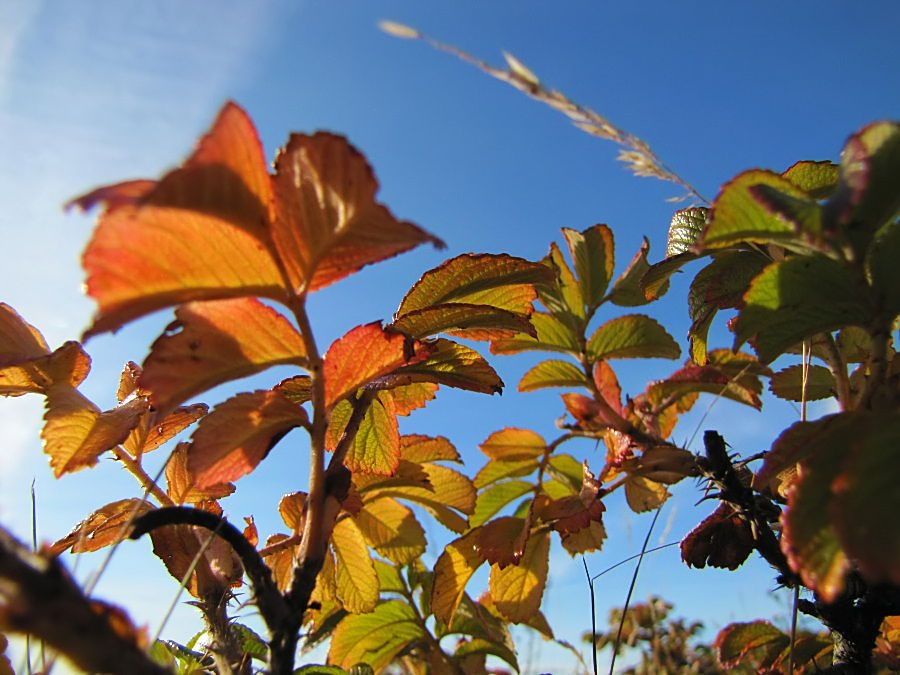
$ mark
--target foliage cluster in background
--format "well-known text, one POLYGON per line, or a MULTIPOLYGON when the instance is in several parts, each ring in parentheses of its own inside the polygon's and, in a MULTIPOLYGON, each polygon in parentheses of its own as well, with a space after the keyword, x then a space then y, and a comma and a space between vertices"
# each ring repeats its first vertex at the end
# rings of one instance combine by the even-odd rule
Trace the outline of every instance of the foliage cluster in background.
MULTIPOLYGON (((83 257, 87 291, 99 308, 84 338, 118 329, 157 310, 174 309, 173 322, 154 340, 142 365, 126 363, 117 390, 118 406, 103 411, 79 390, 92 362, 75 340, 51 350, 40 332, 8 305, 0 305, 0 394, 40 394, 45 400, 44 448, 57 477, 92 466, 109 453, 138 481, 135 497, 100 506, 62 539, 36 552, 0 529, 0 630, 30 634, 89 672, 295 672, 296 650, 329 640, 328 666, 305 666, 300 673, 395 668, 414 673, 486 673, 490 657, 520 668, 509 626, 521 623, 549 641, 558 639, 541 611, 554 540, 575 557, 602 548, 607 496, 619 490, 634 513, 658 511, 675 482, 696 479, 715 508, 680 543, 686 565, 736 570, 754 552, 770 563, 777 583, 805 592, 796 607, 830 629, 832 638, 782 631, 763 621, 727 626, 710 650, 690 646, 698 627, 667 619, 670 607, 658 599, 620 611, 615 631, 592 636, 597 649, 645 645, 637 673, 702 667, 767 672, 812 672, 831 665, 842 672, 871 672, 873 651, 896 661, 900 587, 899 471, 894 457, 900 436, 900 360, 895 351, 900 299, 900 124, 875 121, 848 138, 839 163, 803 160, 783 171, 749 170, 728 181, 714 200, 674 212, 663 260, 653 263, 648 242, 618 265, 613 228, 603 224, 564 230, 542 259, 531 261, 504 254, 464 254, 422 274, 391 318, 367 317, 323 350, 306 309, 309 295, 362 269, 439 238, 396 216, 376 198, 378 184, 365 157, 344 138, 330 133, 292 134, 269 168, 253 123, 239 105, 228 103, 184 164, 161 177, 102 186, 72 201, 83 209, 99 208, 98 222, 83 257), (476 473, 461 463, 452 439, 400 433, 398 420, 429 404, 442 386, 494 395, 505 385, 478 345, 497 355, 536 352, 543 355, 518 382, 520 392, 562 387, 559 434, 549 439, 528 428, 500 427, 479 446, 489 461, 476 473), (209 630, 203 640, 162 641, 135 628, 123 610, 91 598, 65 571, 60 554, 94 551, 146 535, 167 571, 190 593, 209 630), (705 454, 696 455, 671 439, 676 422, 706 394, 760 409, 765 380, 772 394, 798 403, 833 398, 838 412, 773 433, 771 448, 760 457, 740 458, 716 430, 704 433, 705 454), (237 528, 220 505, 280 442, 309 464, 310 480, 277 503, 284 528, 261 536, 250 513, 237 528), (691 269, 688 309, 692 323, 686 357, 666 328, 641 309, 665 295, 672 273, 691 269), (276 366, 296 371, 265 389, 238 393, 210 407, 193 401, 213 388, 276 366), (616 370, 619 359, 677 360, 668 374, 636 392, 623 392, 616 370), (421 560, 427 544, 422 518, 433 519, 452 534, 432 569, 421 560), (603 445, 606 461, 592 467, 568 449, 583 438, 603 445), (265 638, 232 618, 236 608, 254 602, 267 632, 265 638), (725 310, 733 344, 709 345, 710 327, 725 310), (146 469, 146 454, 169 451, 159 476, 146 469), (468 583, 481 567, 489 567, 487 588, 477 594, 468 583)), ((702 203, 697 191, 666 168, 642 141, 546 87, 511 55, 506 70, 477 65, 571 117, 580 127, 623 146, 622 158, 635 173, 674 181, 702 203)), ((388 25, 395 35, 426 39, 404 26, 388 25)))

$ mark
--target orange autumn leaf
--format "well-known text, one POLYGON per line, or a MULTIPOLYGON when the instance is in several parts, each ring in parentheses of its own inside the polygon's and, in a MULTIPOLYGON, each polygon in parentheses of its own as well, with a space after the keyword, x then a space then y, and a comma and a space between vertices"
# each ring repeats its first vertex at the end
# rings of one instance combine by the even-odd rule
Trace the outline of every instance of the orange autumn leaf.
POLYGON ((188 466, 195 479, 195 488, 203 490, 218 483, 227 483, 251 472, 268 453, 271 448, 288 431, 296 427, 308 424, 308 418, 304 410, 276 392, 268 389, 238 394, 215 407, 200 423, 192 438, 188 466))
POLYGON ((56 477, 96 464, 100 455, 123 442, 147 410, 147 402, 141 398, 134 398, 108 411, 103 412, 76 389, 66 384, 59 384, 48 389, 46 401, 45 424, 40 436, 44 441, 44 450, 50 457, 50 463, 56 477))
POLYGON ((339 400, 353 393, 361 386, 377 378, 388 374, 402 367, 421 362, 430 354, 432 348, 422 343, 411 340, 399 333, 390 332, 384 329, 379 321, 353 328, 330 346, 324 357, 325 391, 325 404, 330 408, 339 400))
POLYGON ((230 483, 218 483, 203 489, 196 489, 195 484, 195 478, 188 467, 190 443, 178 443, 165 466, 166 492, 176 504, 195 504, 203 501, 217 499, 228 496, 234 492, 235 486, 230 483))
POLYGON ((50 351, 48 346, 43 336, 35 327, 28 323, 9 305, 5 303, 0 303, 0 367, 12 362, 18 362, 47 355, 50 351))
POLYGON ((321 132, 314 135, 293 134, 276 158, 274 183, 277 213, 272 230, 272 237, 288 274, 294 292, 317 290, 351 274, 366 265, 386 259, 429 241, 440 249, 444 243, 412 223, 396 219, 386 207, 374 200, 379 185, 365 157, 342 136, 321 132))
POLYGON ((33 357, 27 357, 19 359, 9 356, 6 365, 0 364, 0 395, 16 396, 26 393, 46 393, 55 385, 75 387, 83 381, 90 370, 91 360, 78 342, 68 341, 52 353, 33 357))
POLYGON ((487 523, 479 528, 475 545, 480 555, 493 565, 497 566, 501 569, 511 565, 519 565, 529 537, 530 525, 530 518, 521 518, 510 516, 503 516, 487 523))
POLYGON ((145 184, 122 184, 92 191, 71 203, 87 208, 102 201, 106 206, 82 259, 87 275, 87 291, 98 303, 98 313, 86 336, 116 329, 134 319, 161 308, 192 300, 254 295, 284 299, 283 277, 270 251, 268 229, 271 186, 261 145, 248 116, 231 102, 225 106, 213 126, 183 166, 169 173, 144 193, 145 184))
POLYGON ((284 316, 255 298, 234 298, 204 302, 193 302, 180 306, 175 313, 176 319, 154 343, 145 362, 140 384, 149 394, 156 409, 165 411, 198 394, 224 382, 254 374, 272 366, 291 363, 303 366, 306 352, 302 337, 284 316))
POLYGON ((152 505, 141 499, 132 498, 112 502, 96 510, 85 518, 64 537, 50 546, 50 554, 57 555, 68 549, 75 553, 95 551, 127 538, 131 530, 130 523, 140 516, 154 509, 152 505))
POLYGON ((149 412, 143 416, 140 422, 130 433, 128 437, 122 444, 125 449, 135 457, 154 450, 173 438, 179 433, 208 413, 208 408, 206 404, 199 403, 177 408, 160 420, 157 412, 149 412))

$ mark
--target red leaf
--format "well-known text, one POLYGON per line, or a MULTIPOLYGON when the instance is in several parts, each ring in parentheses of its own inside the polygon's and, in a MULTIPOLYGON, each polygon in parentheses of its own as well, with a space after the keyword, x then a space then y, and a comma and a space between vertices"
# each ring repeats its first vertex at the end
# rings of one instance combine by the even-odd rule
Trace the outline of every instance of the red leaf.
POLYGON ((479 554, 492 565, 496 564, 501 569, 511 565, 517 565, 522 558, 528 538, 530 528, 528 519, 507 516, 496 519, 482 526, 478 531, 475 547, 479 554))
POLYGON ((433 349, 422 343, 410 340, 402 334, 389 332, 383 329, 379 321, 354 328, 331 345, 324 357, 325 391, 326 405, 330 408, 339 400, 353 393, 361 386, 402 367, 423 361, 433 349))
POLYGON ((687 565, 703 569, 707 564, 713 567, 735 570, 744 562, 753 550, 753 536, 748 522, 736 514, 729 504, 721 503, 716 510, 689 533, 681 542, 682 558, 687 565))
POLYGON ((247 376, 279 364, 305 364, 305 346, 301 336, 285 317, 270 307, 253 298, 236 298, 205 302, 192 302, 178 308, 175 313, 176 319, 153 344, 140 379, 141 386, 148 391, 155 407, 163 412, 188 399, 221 383, 247 376))
POLYGON ((365 265, 389 258, 428 241, 441 248, 444 243, 410 222, 397 220, 386 207, 375 201, 378 184, 364 156, 341 136, 321 132, 312 136, 293 134, 276 159, 274 182, 278 215, 273 224, 272 236, 295 291, 312 291, 332 283, 355 272, 365 265))
POLYGON ((595 366, 593 374, 593 379, 598 391, 602 395, 604 400, 618 413, 622 415, 621 392, 621 388, 616 375, 614 371, 607 361, 598 361, 595 366))
POLYGON ((272 446, 290 429, 308 424, 308 419, 304 410, 274 391, 263 390, 250 393, 241 393, 216 406, 213 411, 202 420, 192 438, 188 466, 191 472, 196 478, 195 488, 205 489, 218 483, 226 483, 237 479, 253 470, 268 453, 272 446))

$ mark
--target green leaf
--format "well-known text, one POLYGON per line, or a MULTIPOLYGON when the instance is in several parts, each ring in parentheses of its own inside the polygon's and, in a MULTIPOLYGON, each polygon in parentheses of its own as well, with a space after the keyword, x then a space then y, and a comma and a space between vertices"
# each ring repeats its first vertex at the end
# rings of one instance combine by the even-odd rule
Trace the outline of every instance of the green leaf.
POLYGON ((466 254, 452 259, 425 273, 410 290, 403 300, 397 313, 397 321, 413 311, 447 303, 458 303, 488 305, 519 314, 528 314, 536 294, 533 285, 539 283, 552 283, 554 272, 544 265, 507 255, 466 254))
POLYGON ((873 313, 873 302, 867 285, 847 268, 838 262, 820 255, 794 257, 770 264, 753 282, 744 299, 746 305, 739 314, 735 326, 735 349, 752 337, 761 361, 769 362, 792 346, 817 333, 835 330, 848 325, 867 325, 873 313))
POLYGON ((661 297, 668 290, 670 277, 681 270, 683 266, 699 258, 698 254, 691 252, 684 252, 666 258, 660 262, 652 265, 641 280, 641 286, 645 297, 649 300, 655 300, 661 297))
POLYGON ((648 388, 648 398, 656 402, 671 399, 674 403, 682 397, 698 393, 708 393, 742 403, 760 409, 762 405, 759 395, 759 382, 752 378, 735 380, 733 375, 714 365, 700 366, 689 364, 663 380, 652 383, 648 388))
POLYGON ((547 387, 586 387, 588 381, 583 372, 571 362, 558 360, 550 360, 538 363, 522 376, 519 385, 519 391, 525 392, 547 387))
POLYGON ((797 236, 793 226, 774 213, 758 199, 755 188, 760 185, 770 186, 790 197, 806 198, 806 194, 787 179, 771 171, 751 170, 740 174, 725 185, 711 208, 706 229, 699 243, 706 250, 730 247, 744 242, 769 243, 787 245, 796 240, 797 236))
POLYGON ((476 340, 488 340, 520 333, 535 335, 535 331, 528 319, 527 315, 485 305, 462 303, 446 303, 408 312, 394 322, 391 327, 405 334, 417 338, 422 338, 444 333, 476 340))
POLYGON ((374 559, 374 563, 379 583, 380 591, 384 593, 392 592, 401 593, 408 590, 397 566, 379 559, 374 559))
POLYGON ((332 534, 331 545, 334 552, 336 592, 345 609, 354 614, 371 612, 376 606, 379 594, 379 584, 376 572, 362 532, 351 516, 337 521, 332 534))
POLYGON ((626 269, 614 283, 608 299, 618 306, 627 307, 640 306, 651 302, 654 298, 645 296, 642 280, 650 268, 648 257, 650 247, 649 242, 645 236, 640 249, 636 254, 626 269))
POLYGON ((605 225, 596 225, 581 232, 566 228, 562 230, 574 264, 575 272, 586 308, 592 310, 599 306, 602 302, 614 269, 614 243, 612 231, 605 225))
POLYGON ((491 460, 477 473, 473 481, 476 488, 481 489, 491 484, 506 478, 522 477, 532 473, 538 468, 538 458, 518 459, 491 460))
POLYGON ((834 497, 831 503, 830 513, 847 556, 853 559, 865 576, 874 581, 888 580, 894 584, 900 583, 900 526, 895 515, 900 511, 900 471, 897 464, 897 449, 900 445, 900 417, 896 414, 878 414, 860 418, 854 426, 855 441, 849 448, 840 473, 833 483, 834 497))
POLYGON ((267 661, 268 657, 268 647, 265 641, 255 632, 247 626, 239 623, 231 623, 230 628, 231 632, 237 639, 243 653, 248 654, 253 658, 262 661, 267 661))
POLYGON ((585 319, 584 301, 579 284, 576 279, 557 244, 552 242, 549 253, 542 262, 556 272, 556 277, 552 283, 535 285, 540 300, 553 315, 569 315, 578 319, 585 319))
POLYGON ((583 464, 568 454, 552 454, 548 463, 547 470, 548 474, 567 486, 577 494, 582 487, 584 475, 583 464))
POLYGON ((347 671, 340 667, 315 664, 308 664, 298 668, 293 671, 293 675, 347 675, 347 671))
POLYGON ((826 216, 829 228, 844 232, 860 252, 865 250, 869 239, 885 224, 895 219, 900 209, 900 185, 897 180, 900 175, 900 122, 881 121, 868 125, 849 139, 843 149, 840 166, 840 185, 838 191, 826 206, 826 216))
POLYGON ((541 312, 535 312, 531 317, 531 321, 536 331, 536 337, 522 334, 509 338, 503 338, 491 341, 490 349, 493 354, 513 354, 525 351, 547 351, 565 353, 577 356, 581 350, 579 337, 572 328, 555 316, 541 312))
POLYGON ((758 200, 760 204, 772 214, 789 224, 798 236, 798 240, 802 240, 813 248, 828 250, 822 240, 824 231, 823 209, 818 202, 810 197, 786 194, 779 189, 769 185, 761 184, 749 187, 750 194, 758 200))
POLYGON ((424 553, 426 546, 425 532, 417 520, 412 510, 391 498, 383 498, 366 503, 356 516, 356 522, 368 545, 373 548, 381 555, 398 564, 406 564, 416 559, 424 553))
POLYGON ((470 640, 459 641, 454 653, 454 659, 461 659, 472 654, 487 654, 495 656, 503 660, 518 671, 518 665, 515 653, 510 647, 504 644, 479 638, 474 638, 470 640))
POLYGON ((667 259, 690 252, 694 249, 694 246, 701 237, 705 228, 709 210, 704 207, 692 207, 675 212, 671 220, 667 239, 666 254, 667 259))
POLYGON ((655 320, 643 315, 625 315, 610 320, 597 329, 587 343, 587 351, 592 360, 606 360, 616 358, 679 358, 680 349, 672 336, 655 320))
POLYGON ((417 621, 415 610, 406 602, 398 600, 390 600, 379 604, 369 614, 353 615, 347 616, 336 628, 332 637, 329 652, 329 661, 337 663, 346 668, 362 662, 369 664, 377 673, 384 668, 409 644, 424 637, 424 631, 417 621))
POLYGON ((397 419, 384 405, 379 398, 375 398, 368 408, 344 460, 345 466, 352 471, 358 471, 383 475, 390 475, 395 471, 400 460, 400 437, 397 419))
POLYGON ((766 621, 755 621, 753 622, 732 624, 723 629, 716 638, 715 645, 718 651, 718 657, 722 665, 727 668, 737 667, 749 655, 759 650, 763 652, 760 656, 767 661, 775 659, 790 644, 790 637, 766 621))
POLYGON ((708 359, 707 348, 707 338, 710 325, 717 312, 722 309, 743 307, 743 297, 753 279, 764 269, 767 259, 755 252, 741 251, 727 251, 715 256, 713 260, 696 275, 691 283, 688 297, 689 313, 693 322, 689 330, 691 353, 693 360, 700 365, 705 365, 708 359))
POLYGON ((798 161, 781 174, 794 185, 804 191, 813 199, 824 199, 832 195, 838 186, 839 176, 839 165, 827 160, 825 161, 798 161))
POLYGON ((511 480, 492 484, 478 494, 475 510, 469 520, 471 527, 477 527, 484 524, 512 501, 529 492, 533 487, 530 482, 518 480, 511 480))
POLYGON ((799 402, 803 400, 810 401, 821 400, 835 396, 836 388, 834 377, 829 369, 822 366, 814 365, 809 366, 806 382, 804 388, 802 365, 794 365, 777 372, 772 376, 769 387, 773 394, 782 399, 799 402))
POLYGON ((875 295, 878 299, 886 320, 890 321, 900 313, 900 252, 900 224, 895 223, 884 230, 874 242, 870 250, 869 265, 872 277, 872 286, 875 295))

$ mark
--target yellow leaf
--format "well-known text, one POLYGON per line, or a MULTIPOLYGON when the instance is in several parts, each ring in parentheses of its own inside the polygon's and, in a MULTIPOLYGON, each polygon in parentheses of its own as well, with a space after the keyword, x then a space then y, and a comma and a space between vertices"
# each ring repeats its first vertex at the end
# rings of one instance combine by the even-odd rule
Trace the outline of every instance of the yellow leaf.
POLYGON ((511 565, 501 569, 497 566, 491 567, 490 582, 490 592, 497 608, 509 621, 516 623, 528 622, 539 609, 546 583, 549 564, 549 531, 534 532, 529 539, 522 557, 517 565, 511 565))
POLYGON ((477 528, 447 545, 435 564, 431 601, 432 612, 437 619, 449 625, 464 594, 468 581, 484 561, 476 546, 479 530, 477 528))
POLYGON ((355 614, 373 612, 379 597, 379 584, 376 572, 362 533, 353 518, 348 517, 339 521, 334 528, 331 543, 335 558, 335 570, 336 594, 343 604, 346 610, 355 614))
POLYGON ((356 522, 368 544, 381 555, 398 564, 404 564, 416 559, 425 551, 426 545, 425 533, 411 509, 390 498, 374 500, 365 504, 356 517, 356 522))

